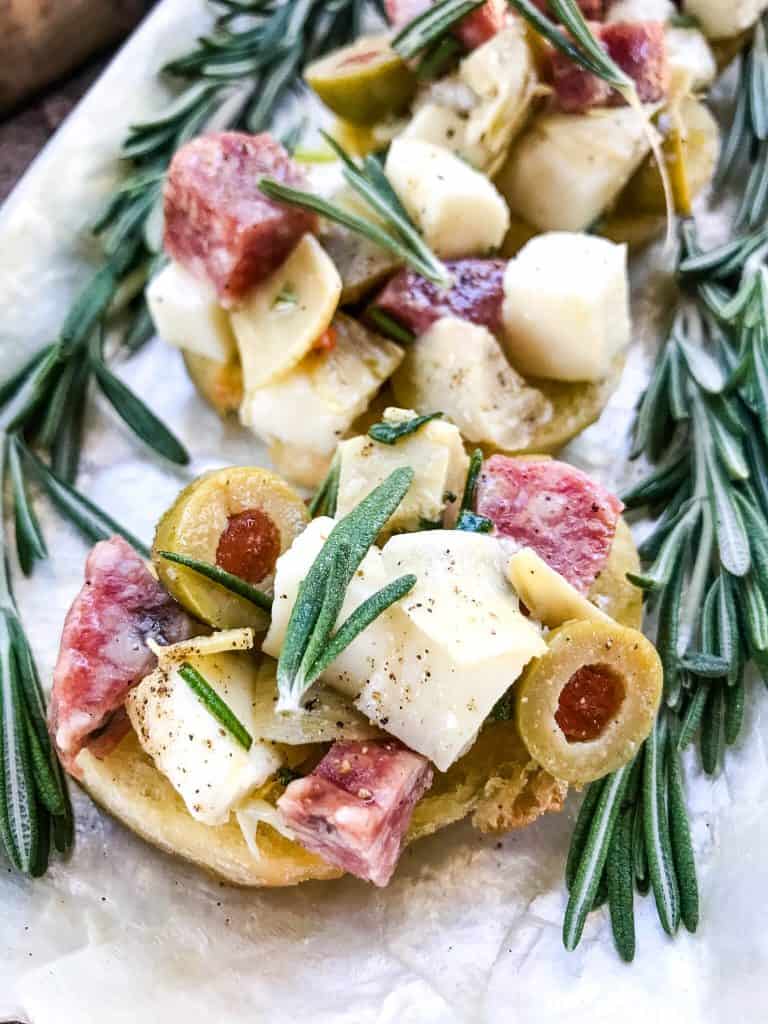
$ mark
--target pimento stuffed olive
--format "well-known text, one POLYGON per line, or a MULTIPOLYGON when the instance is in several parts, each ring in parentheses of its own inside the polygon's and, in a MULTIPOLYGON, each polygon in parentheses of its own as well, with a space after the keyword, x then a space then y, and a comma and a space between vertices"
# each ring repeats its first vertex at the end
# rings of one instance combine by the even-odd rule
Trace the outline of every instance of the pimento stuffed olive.
POLYGON ((304 528, 308 520, 306 507, 300 495, 275 474, 258 467, 231 467, 204 474, 185 488, 158 524, 153 549, 153 560, 160 579, 169 592, 193 615, 217 629, 251 626, 257 629, 267 628, 266 616, 249 602, 194 571, 163 558, 161 552, 168 551, 217 566, 266 591, 271 589, 276 560, 304 528))
POLYGON ((520 733, 533 758, 556 778, 576 784, 586 784, 615 770, 631 759, 650 732, 661 696, 663 674, 660 659, 653 645, 639 632, 612 622, 577 621, 564 624, 549 635, 547 653, 531 663, 516 689, 517 722, 520 733))

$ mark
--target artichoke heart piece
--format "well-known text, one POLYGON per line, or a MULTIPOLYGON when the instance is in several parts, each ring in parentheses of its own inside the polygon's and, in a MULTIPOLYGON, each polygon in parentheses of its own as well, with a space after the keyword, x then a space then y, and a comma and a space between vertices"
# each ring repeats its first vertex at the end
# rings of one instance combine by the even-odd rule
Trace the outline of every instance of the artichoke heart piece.
POLYGON ((649 733, 660 701, 663 675, 660 659, 653 645, 638 631, 606 621, 575 621, 566 623, 548 635, 548 652, 530 664, 516 688, 517 727, 532 757, 557 779, 578 784, 586 784, 614 771, 633 758, 649 733))
POLYGON ((304 72, 305 80, 327 107, 340 117, 354 123, 370 124, 401 111, 407 106, 416 89, 416 78, 406 63, 390 46, 388 35, 361 37, 352 44, 311 63, 304 72))

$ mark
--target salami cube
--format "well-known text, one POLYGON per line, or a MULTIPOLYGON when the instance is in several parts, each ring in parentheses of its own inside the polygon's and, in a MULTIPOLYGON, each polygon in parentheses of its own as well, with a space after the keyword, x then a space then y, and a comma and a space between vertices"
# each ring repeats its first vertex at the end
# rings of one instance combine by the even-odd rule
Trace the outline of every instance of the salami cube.
POLYGON ((402 270, 389 282, 376 299, 375 305, 409 328, 417 336, 422 334, 441 318, 453 316, 488 328, 495 333, 501 328, 504 293, 503 283, 506 261, 486 259, 462 259, 446 263, 454 282, 450 289, 443 289, 409 268, 402 270))
MULTIPOLYGON (((488 0, 482 6, 466 15, 456 27, 455 33, 468 50, 473 50, 489 40, 503 27, 506 13, 506 0, 488 0)), ((431 0, 384 0, 388 19, 395 29, 401 29, 431 6, 431 0)))
POLYGON ((253 287, 270 275, 286 258, 304 234, 316 229, 317 217, 303 210, 272 201, 261 192, 259 186, 262 178, 271 177, 293 187, 306 188, 305 174, 292 160, 282 146, 266 134, 252 136, 244 133, 224 132, 199 137, 184 145, 174 156, 167 177, 164 194, 165 248, 169 256, 196 276, 209 281, 214 287, 223 306, 234 306, 253 287))
POLYGON ((388 884, 396 866, 414 806, 432 783, 433 772, 426 758, 412 752, 393 739, 385 742, 336 742, 311 775, 290 783, 277 805, 283 819, 304 847, 351 874, 380 886, 388 884))
POLYGON ((55 668, 49 717, 51 731, 64 763, 71 770, 77 755, 95 733, 100 733, 123 704, 128 693, 157 663, 147 642, 150 637, 160 643, 171 644, 195 635, 194 623, 156 580, 136 551, 119 536, 96 544, 87 559, 84 585, 72 604, 65 621, 58 660, 55 668))
MULTIPOLYGON (((640 101, 644 103, 656 102, 666 95, 669 77, 664 26, 659 22, 616 22, 594 27, 597 37, 616 64, 634 81, 640 101)), ((620 104, 624 102, 620 94, 597 76, 575 64, 570 58, 558 51, 552 50, 550 57, 551 80, 557 106, 565 112, 580 113, 593 108, 620 104)))
POLYGON ((623 505, 616 497, 577 468, 555 460, 533 460, 495 455, 484 462, 477 489, 476 512, 492 520, 497 535, 515 549, 530 547, 582 594, 587 593, 607 561, 623 505))

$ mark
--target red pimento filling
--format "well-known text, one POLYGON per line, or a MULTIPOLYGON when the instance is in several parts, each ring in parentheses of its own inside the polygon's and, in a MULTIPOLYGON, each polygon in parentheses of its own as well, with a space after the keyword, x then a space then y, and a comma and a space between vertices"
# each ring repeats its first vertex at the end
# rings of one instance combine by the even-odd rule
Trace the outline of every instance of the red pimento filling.
POLYGON ((579 669, 569 680, 561 692, 555 719, 569 743, 590 741, 598 738, 606 727, 615 717, 624 698, 625 692, 623 682, 615 672, 606 666, 596 665, 586 665, 579 669))
POLYGON ((228 523, 219 540, 216 553, 216 563, 219 567, 256 585, 272 572, 281 549, 279 532, 273 520, 262 510, 257 508, 248 510, 229 516, 228 523))

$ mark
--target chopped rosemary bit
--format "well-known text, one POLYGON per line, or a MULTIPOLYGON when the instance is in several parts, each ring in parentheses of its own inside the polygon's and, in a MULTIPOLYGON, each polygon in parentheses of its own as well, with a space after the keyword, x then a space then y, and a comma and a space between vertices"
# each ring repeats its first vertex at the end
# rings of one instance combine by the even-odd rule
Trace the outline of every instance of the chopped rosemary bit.
POLYGON ((405 495, 413 479, 413 469, 403 467, 396 470, 347 515, 336 524, 301 585, 291 614, 277 668, 277 678, 279 697, 278 710, 297 710, 307 689, 339 654, 379 615, 415 586, 415 576, 400 577, 371 596, 334 632, 335 625, 342 607, 348 585, 378 535, 405 495))
POLYGON ((338 449, 333 458, 327 474, 309 503, 308 508, 311 517, 327 516, 334 517, 336 512, 341 466, 338 449))
POLYGON ((292 782, 303 777, 301 772, 295 770, 286 765, 282 765, 276 772, 276 779, 282 786, 286 787, 292 782))
POLYGON ((408 345, 413 343, 416 339, 415 334, 389 314, 376 306, 372 306, 366 311, 365 318, 378 332, 402 344, 408 345))
POLYGON ((475 512, 474 508, 477 482, 482 469, 483 457, 482 450, 478 448, 474 450, 471 456, 465 487, 456 524, 456 529, 468 532, 483 533, 491 533, 495 527, 490 519, 475 512))
POLYGON ((200 672, 186 661, 178 669, 180 677, 184 680, 200 701, 220 724, 226 728, 240 746, 249 752, 253 744, 253 737, 227 704, 210 685, 200 672))
POLYGON ((173 552, 167 551, 161 551, 157 553, 164 559, 189 569, 205 577, 234 594, 245 599, 268 613, 272 610, 272 599, 265 593, 254 586, 246 580, 215 565, 173 552))
POLYGON ((286 284, 281 290, 272 302, 272 311, 283 312, 295 308, 298 302, 298 296, 294 288, 290 284, 286 284))
POLYGON ((372 425, 368 431, 368 436, 380 443, 392 446, 400 440, 417 432, 420 428, 433 420, 443 416, 442 411, 429 414, 418 416, 406 421, 394 422, 383 421, 372 425))
POLYGON ((366 156, 359 167, 335 139, 323 132, 326 141, 342 162, 345 180, 376 215, 376 219, 367 219, 313 193, 296 189, 269 178, 262 180, 260 190, 271 199, 309 210, 345 227, 383 248, 410 265, 423 276, 442 287, 449 287, 452 279, 445 266, 429 248, 410 219, 385 175, 380 162, 375 156, 366 156))
POLYGON ((494 528, 494 524, 489 518, 463 509, 459 516, 456 525, 456 529, 467 532, 482 533, 491 533, 494 528))

